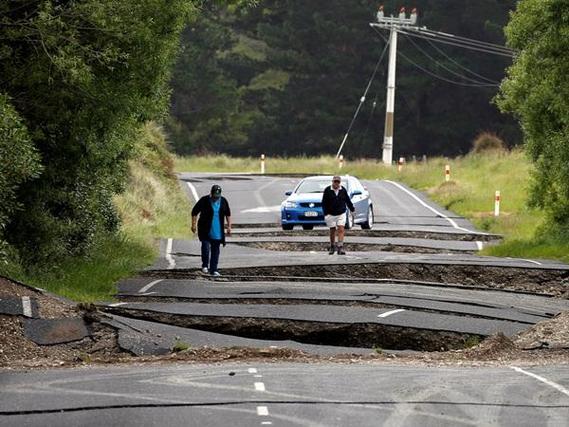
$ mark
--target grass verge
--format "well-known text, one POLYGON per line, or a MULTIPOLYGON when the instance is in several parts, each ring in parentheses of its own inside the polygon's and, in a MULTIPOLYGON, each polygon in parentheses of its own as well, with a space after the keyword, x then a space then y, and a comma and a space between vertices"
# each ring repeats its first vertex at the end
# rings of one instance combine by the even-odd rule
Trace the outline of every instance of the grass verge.
POLYGON ((115 197, 115 204, 122 221, 121 232, 99 237, 89 254, 85 257, 68 259, 59 265, 39 271, 26 271, 16 260, 0 266, 0 274, 49 291, 76 301, 89 302, 107 300, 111 300, 116 290, 117 281, 136 274, 139 270, 152 264, 158 255, 158 241, 160 237, 190 237, 189 224, 189 204, 173 173, 173 159, 167 149, 165 140, 160 128, 151 122, 142 129, 137 146, 138 153, 130 164, 130 178, 125 192, 115 197))
MULTIPOLYGON (((346 160, 341 172, 357 176, 362 179, 390 179, 400 181, 428 194, 437 203, 471 220, 479 229, 505 236, 502 244, 484 249, 483 253, 488 255, 530 258, 544 258, 557 259, 569 262, 569 242, 552 232, 543 232, 545 216, 542 211, 529 208, 526 203, 531 165, 521 150, 510 151, 494 150, 452 159, 434 158, 424 162, 410 162, 404 165, 401 173, 394 167, 388 167, 377 161, 368 159, 346 160), (502 197, 500 218, 493 217, 495 190, 500 190, 502 197), (444 171, 446 163, 451 166, 451 180, 446 183, 444 171)), ((234 158, 223 155, 212 156, 176 157, 174 169, 178 172, 188 171, 201 172, 240 172, 259 173, 261 161, 257 158, 234 158)), ((337 161, 331 156, 320 157, 266 158, 266 173, 288 173, 331 174, 340 172, 337 161)))

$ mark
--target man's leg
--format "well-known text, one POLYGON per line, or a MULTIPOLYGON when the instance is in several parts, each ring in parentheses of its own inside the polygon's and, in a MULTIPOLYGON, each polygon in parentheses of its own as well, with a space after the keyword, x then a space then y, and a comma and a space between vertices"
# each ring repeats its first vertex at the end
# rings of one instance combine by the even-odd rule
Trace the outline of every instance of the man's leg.
POLYGON ((335 252, 335 244, 336 232, 336 228, 334 227, 332 227, 329 229, 330 233, 330 246, 329 253, 332 254, 335 252))
POLYGON ((341 255, 346 253, 343 250, 343 246, 345 231, 345 227, 340 225, 338 227, 338 241, 337 245, 338 249, 338 254, 341 255))
POLYGON ((211 249, 210 270, 209 269, 211 275, 218 271, 218 265, 220 253, 220 246, 221 242, 218 240, 215 240, 211 241, 211 249))
POLYGON ((201 242, 201 253, 202 265, 202 269, 208 267, 210 258, 210 242, 206 240, 205 240, 201 242))

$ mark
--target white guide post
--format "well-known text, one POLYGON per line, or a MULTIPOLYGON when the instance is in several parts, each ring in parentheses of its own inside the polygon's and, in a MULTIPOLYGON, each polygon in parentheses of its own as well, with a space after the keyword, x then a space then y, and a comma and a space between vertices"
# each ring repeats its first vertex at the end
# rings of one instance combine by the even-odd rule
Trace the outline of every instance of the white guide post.
POLYGON ((499 217, 500 213, 500 209, 501 195, 500 191, 496 191, 495 194, 495 198, 494 215, 495 217, 499 217))
POLYGON ((265 154, 261 154, 261 174, 265 174, 265 154))

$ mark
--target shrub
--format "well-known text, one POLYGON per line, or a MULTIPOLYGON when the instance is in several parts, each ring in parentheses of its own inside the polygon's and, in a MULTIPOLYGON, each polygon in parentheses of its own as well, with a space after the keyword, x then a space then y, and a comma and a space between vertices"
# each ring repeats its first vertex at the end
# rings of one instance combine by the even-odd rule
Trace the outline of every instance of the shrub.
POLYGON ((495 134, 488 132, 482 132, 474 139, 471 152, 478 154, 481 153, 499 151, 504 151, 506 148, 504 141, 495 134))
POLYGON ((10 217, 16 213, 23 206, 16 200, 16 193, 21 184, 37 176, 41 169, 39 162, 39 155, 31 143, 27 129, 19 116, 5 95, 0 95, 0 260, 6 257, 6 243, 3 235, 4 229, 10 217))

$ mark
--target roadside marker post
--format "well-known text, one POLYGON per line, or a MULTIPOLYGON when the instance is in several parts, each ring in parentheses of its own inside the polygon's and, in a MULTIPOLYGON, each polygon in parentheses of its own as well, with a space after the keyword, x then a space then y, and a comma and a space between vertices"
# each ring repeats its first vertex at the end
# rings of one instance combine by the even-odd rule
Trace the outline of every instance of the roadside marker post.
POLYGON ((499 217, 500 213, 500 209, 501 195, 500 191, 496 191, 495 194, 495 198, 494 215, 495 217, 499 217))
POLYGON ((450 165, 447 164, 445 167, 445 181, 448 182, 450 181, 450 165))
POLYGON ((401 172, 403 168, 403 164, 405 163, 405 159, 404 157, 400 157, 398 163, 398 172, 401 172))
POLYGON ((342 169, 344 164, 344 157, 345 156, 341 155, 339 157, 339 169, 342 169))
POLYGON ((265 174, 265 154, 261 154, 261 174, 265 174))

